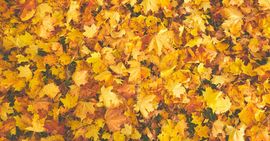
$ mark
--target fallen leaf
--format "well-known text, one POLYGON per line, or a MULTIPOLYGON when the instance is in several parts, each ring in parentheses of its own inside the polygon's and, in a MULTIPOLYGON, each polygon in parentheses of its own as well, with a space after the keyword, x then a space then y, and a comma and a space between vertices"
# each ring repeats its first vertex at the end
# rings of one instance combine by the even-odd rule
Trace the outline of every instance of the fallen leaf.
POLYGON ((109 130, 113 132, 118 131, 121 129, 121 125, 122 126, 127 122, 127 118, 124 114, 124 113, 123 109, 119 108, 110 108, 106 111, 105 116, 105 120, 107 127, 108 125, 109 130))

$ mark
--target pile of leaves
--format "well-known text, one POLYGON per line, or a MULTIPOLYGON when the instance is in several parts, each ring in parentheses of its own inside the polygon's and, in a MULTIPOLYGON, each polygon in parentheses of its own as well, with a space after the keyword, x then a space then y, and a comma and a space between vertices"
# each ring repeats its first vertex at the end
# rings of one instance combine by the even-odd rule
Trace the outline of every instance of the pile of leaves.
POLYGON ((270 123, 270 0, 264 0, 89 0, 0 0, 0 128, 0 140, 48 140, 52 141, 71 140, 136 140, 187 141, 192 140, 269 141, 270 123))

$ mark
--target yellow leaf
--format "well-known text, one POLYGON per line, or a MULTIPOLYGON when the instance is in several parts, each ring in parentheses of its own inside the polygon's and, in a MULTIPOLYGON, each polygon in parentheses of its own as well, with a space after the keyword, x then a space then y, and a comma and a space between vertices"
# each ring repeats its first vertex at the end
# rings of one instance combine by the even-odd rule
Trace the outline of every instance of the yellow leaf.
POLYGON ((130 64, 130 68, 128 70, 129 75, 130 73, 129 80, 130 81, 140 81, 141 79, 141 72, 140 63, 136 61, 129 61, 128 63, 130 64))
POLYGON ((87 116, 87 114, 94 114, 95 110, 94 105, 94 103, 90 102, 79 102, 75 110, 75 115, 81 119, 82 120, 86 118, 87 116))
POLYGON ((16 57, 18 60, 17 59, 18 63, 26 62, 29 62, 29 59, 26 57, 20 54, 18 55, 16 55, 16 57))
POLYGON ((115 11, 106 11, 104 17, 106 18, 104 19, 109 19, 109 21, 111 28, 113 28, 117 27, 118 24, 120 20, 120 16, 119 12, 115 11))
POLYGON ((255 119, 255 113, 257 112, 258 108, 257 109, 256 105, 250 103, 248 104, 247 104, 239 114, 239 117, 241 121, 242 122, 248 126, 253 124, 253 122, 254 124, 256 120, 255 119))
POLYGON ((212 75, 213 77, 211 80, 213 84, 218 85, 218 84, 223 85, 224 83, 228 83, 232 81, 234 78, 235 77, 228 75, 230 74, 224 74, 222 75, 212 75))
POLYGON ((42 97, 45 95, 47 95, 51 98, 54 98, 60 91, 58 87, 58 86, 53 83, 50 83, 46 85, 41 89, 39 96, 42 97))
POLYGON ((135 109, 138 113, 139 110, 143 116, 143 117, 147 118, 149 117, 149 113, 154 111, 157 107, 157 105, 154 101, 154 100, 156 97, 155 95, 149 94, 139 94, 137 104, 135 105, 135 109))
POLYGON ((213 136, 215 137, 219 136, 217 135, 220 134, 224 135, 225 134, 223 130, 225 125, 225 123, 224 122, 220 120, 216 120, 213 124, 212 131, 213 136))
POLYGON ((111 80, 109 79, 113 76, 112 75, 110 71, 105 71, 94 77, 95 80, 102 81, 106 81, 104 82, 111 80))
POLYGON ((251 39, 250 40, 250 41, 248 45, 249 48, 251 52, 256 53, 254 52, 258 52, 260 48, 259 47, 259 40, 257 38, 253 38, 251 39))
POLYGON ((186 93, 186 90, 184 86, 181 85, 183 84, 177 83, 173 88, 173 90, 172 91, 174 96, 178 98, 180 98, 180 96, 186 93))
POLYGON ((61 135, 51 135, 53 136, 49 136, 45 138, 41 138, 41 141, 65 141, 64 137, 61 135))
POLYGON ((137 129, 134 129, 134 131, 131 135, 131 139, 138 140, 141 138, 141 135, 137 129))
POLYGON ((223 12, 223 15, 228 19, 223 22, 222 26, 225 30, 225 32, 228 32, 232 34, 232 35, 237 37, 240 36, 241 31, 243 22, 242 17, 243 19, 243 15, 239 9, 235 7, 227 7, 229 8, 224 8, 222 12, 223 12))
POLYGON ((125 123, 124 128, 121 129, 121 133, 127 136, 130 136, 132 133, 132 126, 128 124, 126 124, 125 123))
POLYGON ((166 56, 162 57, 162 59, 159 65, 159 67, 161 71, 165 70, 170 69, 175 66, 177 66, 178 62, 178 55, 179 57, 178 51, 174 51, 170 53, 165 55, 166 56))
POLYGON ((212 108, 215 113, 219 114, 224 113, 230 109, 231 105, 230 99, 226 96, 224 99, 222 96, 222 92, 216 91, 209 87, 207 87, 203 93, 204 99, 209 107, 212 108))
POLYGON ((262 7, 263 10, 267 10, 270 9, 270 0, 258 0, 259 6, 262 7))
POLYGON ((121 75, 126 76, 127 74, 127 70, 123 63, 121 62, 116 65, 112 65, 111 64, 110 69, 113 69, 111 70, 118 74, 121 75))
POLYGON ((225 98, 219 97, 216 102, 215 107, 213 107, 213 111, 214 110, 216 114, 219 114, 227 112, 231 107, 232 104, 231 103, 229 97, 226 96, 225 98))
POLYGON ((216 44, 216 49, 220 51, 225 51, 229 46, 229 44, 223 43, 221 42, 216 44))
POLYGON ((54 19, 50 16, 49 15, 43 18, 42 19, 42 23, 39 27, 38 35, 43 38, 48 39, 51 35, 53 33, 51 33, 54 29, 54 19))
POLYGON ((242 5, 244 2, 244 0, 228 0, 231 2, 228 4, 233 5, 239 6, 242 5))
POLYGON ((245 126, 242 125, 240 129, 235 129, 237 128, 231 127, 232 126, 227 127, 227 132, 229 133, 229 137, 228 141, 245 141, 244 134, 245 136, 245 126))
POLYGON ((76 22, 78 22, 79 18, 78 18, 80 14, 79 10, 80 6, 78 2, 76 1, 71 1, 70 3, 69 10, 67 12, 67 16, 66 20, 67 19, 66 23, 70 23, 71 19, 72 20, 76 22))
POLYGON ((185 46, 188 47, 190 47, 199 46, 202 42, 203 41, 202 38, 198 37, 194 37, 196 38, 189 40, 185 46))
POLYGON ((0 116, 3 121, 7 120, 8 118, 8 114, 14 113, 13 112, 13 108, 9 106, 9 103, 5 102, 6 103, 2 103, 0 112, 0 116))
POLYGON ((209 133, 209 128, 206 126, 199 125, 195 127, 195 130, 198 135, 198 136, 206 138, 210 136, 208 135, 209 133))
POLYGON ((38 114, 34 114, 34 116, 32 120, 32 126, 31 127, 27 127, 26 130, 37 132, 41 132, 45 131, 44 125, 45 121, 46 118, 42 118, 41 120, 38 114))
POLYGON ((232 62, 229 66, 230 72, 234 74, 235 75, 237 75, 241 73, 241 68, 244 64, 242 60, 238 58, 236 58, 234 62, 232 62))
POLYGON ((170 74, 172 74, 173 73, 175 68, 177 67, 175 66, 172 67, 172 68, 165 70, 161 71, 160 73, 160 77, 163 78, 170 76, 170 74))
POLYGON ((142 4, 145 15, 146 14, 151 10, 153 12, 157 12, 159 8, 158 1, 159 0, 143 0, 141 4, 142 4))
POLYGON ((120 105, 122 102, 119 98, 115 93, 111 91, 113 88, 112 86, 108 87, 107 88, 103 86, 101 89, 101 94, 99 98, 100 102, 104 104, 104 106, 108 108, 112 107, 116 107, 120 105))
POLYGON ((168 31, 168 29, 161 29, 158 33, 158 34, 154 36, 149 45, 148 51, 153 51, 151 50, 155 49, 158 55, 159 57, 165 49, 171 51, 175 50, 174 49, 172 45, 173 45, 174 41, 174 33, 172 31, 168 31))
POLYGON ((111 137, 111 134, 107 132, 104 132, 102 135, 102 139, 107 139, 108 141, 111 137))
POLYGON ((27 79, 25 80, 30 80, 32 77, 32 72, 29 67, 31 66, 29 65, 24 65, 26 66, 21 66, 17 68, 20 72, 19 75, 19 77, 23 77, 27 79))
POLYGON ((69 93, 68 93, 65 98, 62 98, 60 99, 63 104, 65 108, 70 109, 76 106, 77 104, 78 99, 78 95, 73 95, 69 93))
POLYGON ((34 37, 30 34, 27 32, 24 33, 26 34, 16 36, 15 43, 16 46, 20 48, 22 48, 22 47, 34 44, 34 37))
POLYGON ((98 141, 99 139, 99 135, 98 137, 99 133, 99 129, 100 130, 97 126, 93 125, 91 125, 87 128, 87 132, 85 133, 85 137, 89 138, 93 138, 94 141, 98 141))
POLYGON ((87 26, 84 26, 84 27, 85 32, 82 34, 88 38, 93 38, 96 34, 98 30, 98 27, 94 24, 92 24, 91 27, 87 26))
POLYGON ((79 71, 77 70, 73 73, 72 78, 73 80, 77 86, 83 85, 87 83, 88 79, 88 71, 87 70, 83 70, 79 71))
POLYGON ((167 119, 167 121, 163 124, 161 128, 161 132, 158 136, 158 139, 161 141, 180 141, 184 138, 185 134, 185 130, 187 126, 185 121, 183 120, 181 120, 176 123, 172 120, 171 119, 167 119))
POLYGON ((37 9, 37 13, 34 15, 39 18, 44 18, 47 13, 53 13, 52 7, 47 3, 42 3, 38 5, 37 9))
POLYGON ((116 131, 118 132, 114 132, 113 135, 113 140, 116 141, 125 141, 125 136, 121 133, 119 132, 121 131, 116 131))
POLYGON ((87 58, 86 62, 91 63, 95 63, 99 61, 100 61, 101 57, 101 54, 98 52, 93 52, 95 53, 91 53, 91 57, 87 58))
POLYGON ((202 78, 208 79, 209 80, 211 76, 212 70, 213 69, 204 67, 204 64, 202 63, 201 62, 198 66, 197 71, 198 69, 198 72, 202 78))

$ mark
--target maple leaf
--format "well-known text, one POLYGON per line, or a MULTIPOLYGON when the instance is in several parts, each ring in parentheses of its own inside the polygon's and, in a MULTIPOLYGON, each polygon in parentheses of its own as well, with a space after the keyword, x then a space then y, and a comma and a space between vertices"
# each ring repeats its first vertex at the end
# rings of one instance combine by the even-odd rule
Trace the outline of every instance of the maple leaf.
POLYGON ((204 99, 209 107, 213 109, 214 112, 218 114, 223 113, 229 110, 231 106, 231 103, 229 98, 227 97, 223 98, 222 96, 222 92, 216 91, 215 92, 212 88, 208 87, 207 87, 203 93, 204 99))
POLYGON ((157 107, 157 105, 154 101, 154 100, 156 97, 155 95, 149 94, 148 95, 144 94, 140 94, 137 98, 138 100, 135 106, 135 110, 138 112, 139 110, 143 116, 143 117, 147 118, 149 117, 149 113, 154 111, 157 107))
POLYGON ((90 125, 87 129, 88 132, 86 133, 85 134, 86 137, 89 138, 93 138, 94 141, 98 141, 99 139, 99 130, 101 130, 94 125, 90 125))
POLYGON ((45 85, 41 90, 39 93, 39 96, 42 97, 45 95, 47 95, 51 98, 54 98, 60 91, 58 87, 58 86, 53 83, 48 83, 50 84, 45 85))
POLYGON ((143 0, 141 4, 142 4, 145 15, 146 14, 151 10, 153 12, 157 12, 159 9, 159 0, 143 0))
POLYGON ((118 106, 123 102, 119 99, 118 95, 111 91, 113 88, 113 86, 107 87, 107 88, 103 86, 102 86, 101 90, 101 94, 99 98, 100 102, 104 104, 105 106, 105 107, 109 108, 112 107, 116 107, 118 106))
POLYGON ((130 67, 127 71, 128 71, 129 74, 130 72, 129 81, 140 81, 141 77, 141 72, 140 63, 136 61, 129 61, 130 67))
POLYGON ((153 38, 150 43, 148 49, 148 51, 152 51, 154 48, 156 51, 158 56, 160 56, 164 50, 165 49, 170 50, 168 51, 173 51, 174 49, 172 45, 173 45, 174 39, 174 33, 165 28, 166 29, 161 29, 153 38))
POLYGON ((219 135, 217 134, 222 134, 224 137, 225 134, 223 130, 224 130, 225 123, 220 120, 216 120, 213 124, 212 131, 213 136, 216 137, 219 135))
POLYGON ((14 119, 9 119, 11 120, 7 120, 3 122, 1 122, 0 131, 0 137, 1 135, 0 139, 5 139, 3 140, 7 139, 2 137, 5 137, 8 133, 8 132, 12 130, 16 125, 16 123, 14 119))
POLYGON ((20 17, 22 21, 26 21, 33 17, 36 11, 36 0, 27 0, 23 6, 22 5, 22 9, 21 12, 20 17))
POLYGON ((261 6, 263 10, 267 10, 270 9, 270 1, 268 0, 258 0, 259 6, 261 6))
POLYGON ((116 65, 112 65, 111 64, 110 69, 113 69, 111 70, 118 74, 125 76, 127 75, 127 70, 123 63, 121 62, 116 65))
POLYGON ((70 2, 69 11, 68 9, 67 14, 66 23, 70 23, 71 19, 72 20, 76 22, 80 21, 79 20, 79 18, 78 18, 80 14, 79 9, 80 7, 78 2, 76 1, 72 1, 70 2))
POLYGON ((94 141, 98 141, 99 139, 99 133, 100 129, 104 126, 104 120, 99 118, 100 119, 96 119, 94 123, 94 124, 91 125, 86 128, 88 130, 86 130, 87 132, 85 133, 85 137, 89 138, 93 137, 94 141))
POLYGON ((82 101, 78 102, 78 104, 74 112, 76 113, 74 114, 82 120, 86 118, 87 116, 87 114, 94 114, 95 110, 94 105, 94 103, 90 102, 80 102, 82 101))
POLYGON ((222 2, 227 5, 226 6, 232 5, 237 6, 239 6, 243 4, 244 2, 244 0, 228 0, 230 1, 226 1, 222 2))
POLYGON ((105 71, 94 77, 95 80, 102 81, 106 81, 104 82, 111 80, 109 79, 113 76, 112 75, 110 71, 105 71))
POLYGON ((182 140, 184 133, 185 130, 187 126, 185 121, 184 120, 180 120, 180 121, 176 123, 173 121, 169 119, 168 118, 164 124, 163 124, 161 128, 161 132, 158 136, 158 139, 162 141, 173 140, 182 140))
POLYGON ((237 129, 231 126, 228 126, 227 129, 226 129, 229 134, 229 138, 228 141, 245 141, 244 134, 245 136, 245 126, 242 125, 240 129, 237 129))
POLYGON ((1 104, 0 115, 1 119, 4 121, 8 119, 8 114, 14 113, 13 112, 13 108, 8 105, 10 104, 6 102, 1 104))
POLYGON ((222 75, 211 75, 213 76, 211 80, 213 84, 218 85, 218 84, 222 85, 230 82, 234 80, 234 76, 232 76, 228 74, 224 74, 222 75))
POLYGON ((125 141, 125 137, 124 134, 123 134, 119 131, 117 131, 113 133, 113 140, 121 141, 125 141))
POLYGON ((177 67, 175 66, 173 66, 173 67, 166 70, 161 71, 160 74, 161 78, 163 78, 167 77, 175 71, 173 70, 177 67))
POLYGON ((98 30, 98 27, 94 24, 92 24, 91 27, 87 26, 84 26, 84 27, 85 32, 82 34, 88 38, 93 38, 96 34, 98 30))
POLYGON ((47 140, 56 141, 65 141, 63 136, 61 135, 51 135, 53 136, 49 136, 45 138, 41 138, 41 141, 49 141, 47 140))
POLYGON ((223 12, 222 14, 227 18, 222 25, 223 28, 232 35, 237 37, 240 36, 242 24, 243 24, 243 19, 242 21, 243 15, 238 8, 234 7, 227 7, 229 8, 224 8, 222 12, 223 12))
POLYGON ((117 92, 123 96, 123 97, 128 98, 129 98, 135 95, 135 85, 129 84, 125 84, 121 85, 121 86, 117 88, 117 92))
POLYGON ((22 35, 20 35, 16 36, 16 38, 14 42, 14 43, 17 47, 21 48, 25 46, 32 45, 34 42, 34 38, 30 33, 26 32, 22 35))
POLYGON ((41 120, 38 114, 34 114, 34 116, 32 122, 32 126, 26 128, 26 130, 37 132, 41 132, 45 131, 44 125, 45 121, 46 118, 42 118, 41 120))
POLYGON ((55 29, 54 26, 55 19, 50 16, 44 16, 46 17, 42 18, 42 23, 39 28, 38 33, 39 36, 43 38, 48 39, 52 34, 52 33, 54 30, 55 29))
POLYGON ((29 65, 24 65, 26 66, 21 66, 17 68, 20 72, 18 76, 21 77, 23 77, 27 79, 28 80, 30 80, 32 77, 32 72, 29 67, 31 66, 29 65))
POLYGON ((106 111, 105 116, 105 120, 107 127, 108 125, 109 130, 113 132, 118 131, 120 130, 122 125, 123 125, 127 122, 127 118, 124 114, 124 113, 123 109, 119 108, 110 108, 106 111))
POLYGON ((251 103, 248 103, 239 114, 239 119, 248 126, 249 126, 256 122, 255 115, 257 113, 258 109, 259 108, 255 107, 257 106, 251 103))
POLYGON ((173 87, 172 91, 174 96, 178 98, 180 98, 180 96, 186 93, 186 91, 185 87, 182 86, 182 84, 178 83, 173 87))
POLYGON ((203 66, 205 65, 202 63, 201 62, 198 66, 197 71, 198 69, 198 72, 202 78, 204 78, 209 80, 211 76, 212 69, 211 68, 207 68, 203 66))
POLYGON ((47 3, 42 3, 38 5, 36 14, 34 15, 39 18, 40 18, 40 19, 45 17, 47 13, 53 13, 53 10, 51 6, 47 3))
POLYGON ((65 98, 61 98, 60 100, 63 104, 65 108, 70 109, 76 106, 78 101, 78 95, 73 95, 69 93, 68 93, 65 98))
POLYGON ((80 70, 82 71, 77 70, 73 73, 72 78, 73 80, 77 86, 83 85, 87 83, 88 71, 86 70, 80 70))
POLYGON ((209 137, 209 128, 206 126, 199 125, 195 127, 195 131, 197 132, 198 136, 206 138, 209 137))

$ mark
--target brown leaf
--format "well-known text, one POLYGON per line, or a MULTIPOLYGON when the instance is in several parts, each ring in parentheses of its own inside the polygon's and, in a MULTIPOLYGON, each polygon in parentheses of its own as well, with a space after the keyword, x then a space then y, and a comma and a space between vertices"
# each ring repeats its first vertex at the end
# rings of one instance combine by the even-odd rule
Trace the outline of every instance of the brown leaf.
POLYGON ((81 86, 79 98, 84 98, 84 99, 88 98, 95 97, 98 90, 100 89, 98 83, 94 80, 90 80, 89 82, 81 86))
POLYGON ((127 122, 127 118, 124 114, 124 110, 119 108, 110 108, 106 111, 105 116, 105 121, 110 131, 115 132, 113 131, 118 131, 120 130, 122 125, 123 125, 127 122))
POLYGON ((125 85, 120 85, 122 86, 118 87, 117 92, 121 95, 126 98, 129 98, 135 95, 135 85, 127 84, 123 84, 125 85))
POLYGON ((14 119, 10 119, 5 121, 0 125, 0 136, 2 137, 8 135, 5 133, 9 132, 12 128, 15 128, 16 124, 15 120, 14 119))
POLYGON ((54 120, 48 120, 50 121, 46 121, 44 127, 45 128, 47 132, 52 133, 64 134, 65 128, 63 124, 59 124, 58 121, 54 120))

